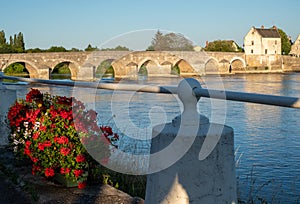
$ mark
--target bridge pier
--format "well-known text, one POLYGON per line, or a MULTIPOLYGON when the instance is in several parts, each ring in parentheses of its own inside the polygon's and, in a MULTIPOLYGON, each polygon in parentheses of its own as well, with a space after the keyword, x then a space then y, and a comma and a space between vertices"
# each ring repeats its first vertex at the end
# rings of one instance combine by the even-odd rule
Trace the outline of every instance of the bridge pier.
POLYGON ((86 65, 84 65, 78 69, 78 71, 77 75, 73 78, 72 79, 72 80, 85 81, 93 81, 95 79, 95 75, 96 67, 94 65, 88 64, 86 65))
POLYGON ((42 67, 40 67, 37 71, 38 76, 36 77, 30 75, 30 78, 36 78, 49 80, 50 78, 50 69, 48 67, 44 66, 42 67))

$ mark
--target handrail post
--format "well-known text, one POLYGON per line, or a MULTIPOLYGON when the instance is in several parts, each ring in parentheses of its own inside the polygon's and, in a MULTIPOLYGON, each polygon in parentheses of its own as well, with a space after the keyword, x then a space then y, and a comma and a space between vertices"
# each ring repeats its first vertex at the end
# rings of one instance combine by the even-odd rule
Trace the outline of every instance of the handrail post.
POLYGON ((0 88, 3 88, 3 79, 4 73, 0 71, 0 88))
POLYGON ((194 79, 183 79, 178 86, 178 95, 182 102, 184 107, 183 113, 174 119, 171 123, 163 124, 154 127, 152 133, 151 153, 149 167, 149 172, 155 172, 147 176, 147 185, 145 202, 150 204, 154 203, 163 204, 212 203, 226 203, 230 204, 237 203, 237 198, 234 155, 234 138, 233 129, 222 124, 209 123, 208 118, 199 114, 197 110, 197 103, 199 99, 194 95, 194 90, 201 87, 199 82, 194 79), (200 150, 208 155, 204 158, 199 155, 200 150), (151 156, 155 154, 160 154, 160 157, 151 156))
POLYGON ((8 124, 6 124, 6 117, 9 109, 12 104, 15 103, 17 97, 16 92, 16 90, 7 89, 6 87, 2 85, 3 80, 3 76, 4 76, 3 72, 0 72, 0 145, 7 145, 8 143, 8 137, 10 130, 9 132, 8 124))

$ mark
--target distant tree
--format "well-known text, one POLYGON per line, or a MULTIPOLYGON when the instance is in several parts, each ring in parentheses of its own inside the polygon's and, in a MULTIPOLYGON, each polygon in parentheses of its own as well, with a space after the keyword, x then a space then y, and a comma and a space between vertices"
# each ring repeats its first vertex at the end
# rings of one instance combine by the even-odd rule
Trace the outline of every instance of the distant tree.
POLYGON ((85 47, 85 51, 97 51, 100 50, 96 47, 92 47, 91 43, 90 45, 89 43, 86 49, 85 47))
POLYGON ((12 63, 14 64, 10 64, 4 71, 4 73, 8 75, 21 74, 25 74, 25 75, 29 73, 27 69, 25 67, 24 63, 12 63))
POLYGON ((21 53, 25 51, 25 45, 23 35, 20 31, 17 36, 15 33, 14 37, 10 36, 9 41, 9 43, 6 42, 5 33, 3 30, 1 31, 0 32, 0 53, 13 53, 17 52, 21 53))
POLYGON ((71 72, 69 68, 69 63, 63 62, 55 66, 52 72, 52 74, 71 74, 71 72))
POLYGON ((45 51, 39 48, 30 48, 32 49, 27 49, 26 52, 29 53, 36 53, 45 52, 45 51))
POLYGON ((11 47, 12 46, 10 46, 7 44, 2 44, 4 45, 0 45, 0 53, 13 53, 14 52, 11 47))
POLYGON ((14 42, 12 36, 10 36, 10 44, 8 45, 13 46, 14 44, 14 42))
POLYGON ((118 45, 119 46, 117 46, 114 48, 104 48, 100 50, 104 51, 129 51, 129 47, 128 49, 127 47, 118 45))
POLYGON ((152 45, 148 46, 149 47, 145 50, 148 51, 155 51, 154 48, 154 47, 155 46, 152 45))
POLYGON ((235 44, 235 42, 231 40, 215 40, 217 41, 210 42, 207 44, 204 50, 206 51, 221 52, 233 52, 242 51, 242 48, 241 48, 235 44))
POLYGON ((169 33, 164 35, 163 33, 158 30, 153 39, 150 46, 146 49, 149 51, 151 50, 156 51, 193 51, 193 47, 194 47, 192 42, 186 38, 181 34, 169 33))
POLYGON ((12 52, 11 47, 7 44, 4 30, 0 31, 0 53, 10 53, 12 52))
POLYGON ((76 48, 71 48, 71 50, 69 51, 74 52, 79 52, 82 51, 76 48))
POLYGON ((282 29, 278 29, 278 31, 281 37, 281 50, 282 54, 287 55, 288 55, 291 49, 291 42, 288 36, 282 29))
POLYGON ((5 33, 3 29, 1 32, 0 30, 0 46, 6 44, 6 42, 5 33))
POLYGON ((16 52, 21 53, 25 51, 25 45, 23 35, 20 31, 17 36, 15 33, 14 37, 13 48, 16 52))
POLYGON ((44 51, 48 52, 67 52, 67 51, 64 47, 60 46, 53 46, 51 47, 47 50, 44 51))

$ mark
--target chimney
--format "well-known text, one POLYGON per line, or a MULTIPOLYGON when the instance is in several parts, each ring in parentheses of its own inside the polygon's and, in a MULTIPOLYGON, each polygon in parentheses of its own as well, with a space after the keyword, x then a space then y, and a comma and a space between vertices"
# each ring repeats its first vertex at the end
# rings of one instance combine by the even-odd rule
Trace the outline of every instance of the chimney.
POLYGON ((208 47, 209 42, 207 40, 206 43, 206 47, 208 47))
POLYGON ((277 26, 276 28, 275 24, 272 28, 276 30, 277 30, 277 26))
POLYGON ((261 29, 264 29, 264 25, 263 26, 262 24, 261 29))

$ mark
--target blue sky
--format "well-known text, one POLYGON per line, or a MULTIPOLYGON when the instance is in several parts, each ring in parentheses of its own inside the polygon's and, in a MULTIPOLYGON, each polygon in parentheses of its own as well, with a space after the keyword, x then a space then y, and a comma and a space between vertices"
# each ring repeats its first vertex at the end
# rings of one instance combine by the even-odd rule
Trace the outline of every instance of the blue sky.
POLYGON ((52 46, 63 46, 68 49, 73 48, 85 49, 89 43, 100 48, 122 45, 136 50, 148 47, 154 34, 157 30, 174 32, 183 34, 197 45, 204 46, 206 40, 211 41, 221 39, 232 39, 242 46, 244 37, 252 26, 258 27, 262 25, 269 27, 275 25, 283 30, 294 39, 300 34, 300 28, 298 20, 300 16, 300 0, 294 0, 249 0, 245 1, 239 0, 211 0, 207 1, 193 0, 104 0, 1 0, 0 29, 5 31, 6 38, 19 32, 24 34, 26 48, 38 48, 46 49, 52 46))

